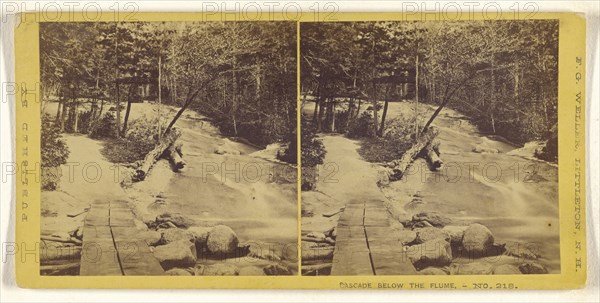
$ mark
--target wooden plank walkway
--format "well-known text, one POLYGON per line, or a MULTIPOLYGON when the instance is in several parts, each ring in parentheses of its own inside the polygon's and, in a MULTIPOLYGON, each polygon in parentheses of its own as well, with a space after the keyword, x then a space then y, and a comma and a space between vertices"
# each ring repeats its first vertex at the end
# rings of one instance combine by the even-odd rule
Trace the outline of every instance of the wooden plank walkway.
POLYGON ((347 204, 338 222, 336 243, 334 253, 331 275, 363 275, 417 275, 416 270, 403 251, 402 246, 394 236, 390 223, 390 217, 382 201, 354 201, 347 204))
POLYGON ((126 201, 119 200, 115 201, 103 201, 97 200, 92 204, 84 223, 82 255, 81 259, 80 276, 90 276, 151 275, 164 275, 164 271, 144 241, 136 240, 139 236, 139 230, 135 228, 134 216, 126 201))

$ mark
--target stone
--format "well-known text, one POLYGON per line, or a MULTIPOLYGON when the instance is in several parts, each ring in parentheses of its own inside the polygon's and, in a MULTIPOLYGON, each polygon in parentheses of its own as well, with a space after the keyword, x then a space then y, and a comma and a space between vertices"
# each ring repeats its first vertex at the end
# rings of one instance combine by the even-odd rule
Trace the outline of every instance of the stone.
POLYGON ((142 221, 138 219, 134 219, 133 221, 136 228, 137 229, 141 231, 147 230, 148 228, 148 226, 142 221))
POLYGON ((158 231, 148 230, 144 232, 142 232, 142 237, 145 243, 149 246, 155 246, 160 244, 162 236, 161 232, 158 231))
POLYGON ((449 242, 442 238, 438 238, 421 244, 406 247, 406 252, 409 259, 417 269, 424 268, 431 266, 444 266, 449 265, 452 261, 452 250, 449 242))
POLYGON ((474 255, 479 256, 485 256, 493 247, 494 242, 494 238, 491 232, 488 228, 483 225, 475 223, 468 226, 464 233, 462 241, 462 245, 466 251, 474 255))
POLYGON ((173 268, 166 271, 165 272, 166 275, 173 276, 192 276, 192 273, 185 269, 179 268, 173 268))
POLYGON ((313 238, 319 241, 324 241, 326 239, 326 235, 324 233, 318 232, 311 232, 307 234, 306 237, 313 238))
POLYGON ((195 241, 198 245, 198 243, 206 244, 209 234, 212 229, 212 227, 195 226, 191 226, 187 231, 194 237, 195 241))
POLYGON ((187 230, 182 229, 178 228, 168 228, 170 229, 165 229, 157 230, 161 233, 162 237, 161 243, 166 244, 182 240, 186 240, 190 242, 194 241, 194 235, 190 232, 187 230))
POLYGON ((523 263, 518 266, 519 270, 524 274, 547 274, 548 272, 546 268, 542 265, 538 263, 534 262, 526 262, 528 263, 523 263))
POLYGON ((272 264, 274 265, 270 265, 263 268, 264 273, 269 276, 292 275, 293 275, 293 273, 291 269, 285 267, 278 264, 272 264))
POLYGON ((479 144, 474 147, 473 146, 472 152, 477 153, 499 153, 499 150, 495 148, 489 147, 482 144, 479 144))
POLYGON ((505 252, 507 255, 516 257, 522 259, 535 260, 541 257, 540 254, 536 253, 537 249, 537 247, 529 247, 525 245, 518 243, 514 245, 509 245, 505 246, 506 252, 505 252))
POLYGON ((522 273, 517 266, 510 264, 504 264, 502 265, 496 266, 493 270, 493 274, 496 275, 507 275, 518 274, 522 274, 522 273))
POLYGON ((209 276, 238 276, 240 271, 237 266, 232 264, 222 263, 216 263, 218 264, 206 265, 200 265, 195 268, 196 275, 209 276))
POLYGON ((209 233, 207 240, 207 247, 209 252, 213 254, 220 254, 225 255, 234 253, 236 250, 239 242, 238 238, 236 234, 230 227, 223 225, 218 225, 213 227, 209 233))
POLYGON ((440 238, 447 240, 445 241, 450 241, 450 237, 441 229, 434 227, 427 227, 423 228, 420 228, 412 230, 416 233, 416 236, 414 242, 415 244, 419 244, 423 243, 440 238))
POLYGON ((433 227, 433 225, 427 221, 420 221, 416 222, 413 222, 412 225, 413 228, 418 228, 433 227))
POLYGON ((325 233, 326 236, 331 238, 335 240, 337 236, 337 227, 334 227, 332 228, 325 233))
POLYGON ((429 223, 435 227, 440 227, 440 228, 451 223, 451 219, 439 213, 435 212, 422 212, 413 216, 412 220, 416 222, 425 221, 429 222, 429 223))
POLYGON ((424 275, 448 275, 448 273, 443 270, 439 268, 433 267, 428 267, 418 272, 419 274, 424 275))
POLYGON ((416 232, 411 230, 400 230, 396 232, 396 236, 400 243, 404 244, 411 243, 416 240, 416 232))
POLYGON ((182 228, 187 228, 193 225, 194 225, 194 220, 181 214, 176 214, 178 213, 173 214, 169 213, 164 213, 156 217, 156 222, 160 224, 161 223, 165 223, 170 222, 177 227, 182 228))
POLYGON ((464 233, 468 226, 461 226, 445 225, 442 230, 450 237, 451 243, 456 244, 461 243, 463 238, 464 233))
POLYGON ((229 146, 223 145, 218 147, 214 150, 214 152, 215 154, 224 155, 228 154, 233 155, 241 155, 241 152, 229 146))
POLYGON ((263 268, 262 268, 258 266, 248 266, 241 268, 239 271, 239 275, 242 276, 265 276, 265 272, 264 272, 263 268))
POLYGON ((450 273, 453 275, 488 275, 492 274, 493 266, 489 262, 485 261, 472 261, 468 263, 454 263, 450 265, 450 273))
POLYGON ((194 244, 189 241, 185 240, 182 240, 171 243, 155 247, 153 253, 160 263, 164 269, 169 269, 175 267, 183 267, 194 266, 196 262, 196 249, 194 244))

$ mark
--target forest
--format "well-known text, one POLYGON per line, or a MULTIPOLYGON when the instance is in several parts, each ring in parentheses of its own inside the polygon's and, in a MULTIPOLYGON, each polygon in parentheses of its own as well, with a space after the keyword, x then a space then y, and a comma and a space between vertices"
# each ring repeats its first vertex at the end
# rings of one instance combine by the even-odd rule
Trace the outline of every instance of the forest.
MULTIPOLYGON (((508 20, 504 21, 418 22, 358 22, 302 23, 301 30, 301 96, 304 106, 314 103, 310 110, 304 109, 303 119, 311 122, 317 132, 335 132, 368 139, 374 142, 398 139, 398 133, 415 139, 428 129, 443 108, 451 108, 468 117, 482 134, 500 137, 518 146, 531 141, 547 142, 542 150, 536 153, 537 157, 553 162, 557 162, 558 66, 558 20, 508 20), (400 121, 387 121, 388 103, 396 101, 414 101, 415 114, 400 121), (433 105, 437 110, 424 117, 420 117, 419 104, 433 105)), ((396 159, 412 144, 400 141, 393 148, 400 149, 390 158, 372 160, 379 161, 396 159)))
MULTIPOLYGON (((295 140, 296 115, 296 27, 294 23, 276 22, 253 23, 249 22, 112 22, 108 23, 42 23, 40 30, 40 57, 42 92, 44 107, 50 103, 58 104, 56 111, 43 117, 42 147, 45 151, 42 162, 52 166, 63 164, 68 154, 60 140, 60 133, 83 133, 95 138, 114 140, 114 146, 126 145, 128 155, 123 155, 123 150, 113 151, 116 162, 131 162, 141 159, 167 133, 186 110, 194 110, 206 116, 224 135, 261 148, 273 142, 288 143, 295 140), (156 116, 140 121, 130 121, 131 103, 156 102, 156 116), (166 113, 160 113, 161 105, 175 106, 180 110, 173 116, 161 119, 166 113)), ((294 150, 284 159, 294 163, 296 159, 294 150)))

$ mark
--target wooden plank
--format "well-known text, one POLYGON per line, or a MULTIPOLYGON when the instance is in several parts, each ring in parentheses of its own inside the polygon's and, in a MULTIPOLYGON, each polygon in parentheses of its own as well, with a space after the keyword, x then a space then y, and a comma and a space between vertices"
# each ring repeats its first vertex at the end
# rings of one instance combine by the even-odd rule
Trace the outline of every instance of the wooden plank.
POLYGON ((159 262, 154 256, 144 241, 124 241, 116 242, 120 261, 124 275, 156 276, 164 275, 164 271, 159 262))
POLYGON ((342 239, 338 238, 334 251, 334 257, 332 263, 332 268, 331 275, 373 275, 367 243, 363 232, 361 237, 357 236, 352 238, 342 239))
POLYGON ((80 272, 80 276, 118 276, 122 275, 121 267, 118 261, 116 250, 112 239, 101 238, 91 241, 84 241, 82 250, 82 254, 80 272))

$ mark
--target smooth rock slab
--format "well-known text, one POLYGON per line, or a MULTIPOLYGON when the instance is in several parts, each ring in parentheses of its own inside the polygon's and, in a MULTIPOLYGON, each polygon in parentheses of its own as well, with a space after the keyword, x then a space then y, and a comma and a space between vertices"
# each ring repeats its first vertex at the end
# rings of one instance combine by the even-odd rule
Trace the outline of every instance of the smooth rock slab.
POLYGON ((196 249, 194 244, 189 241, 185 240, 181 240, 176 242, 175 242, 164 245, 158 246, 154 248, 154 255, 158 260, 163 268, 168 269, 175 267, 185 267, 194 266, 196 262, 196 249))

